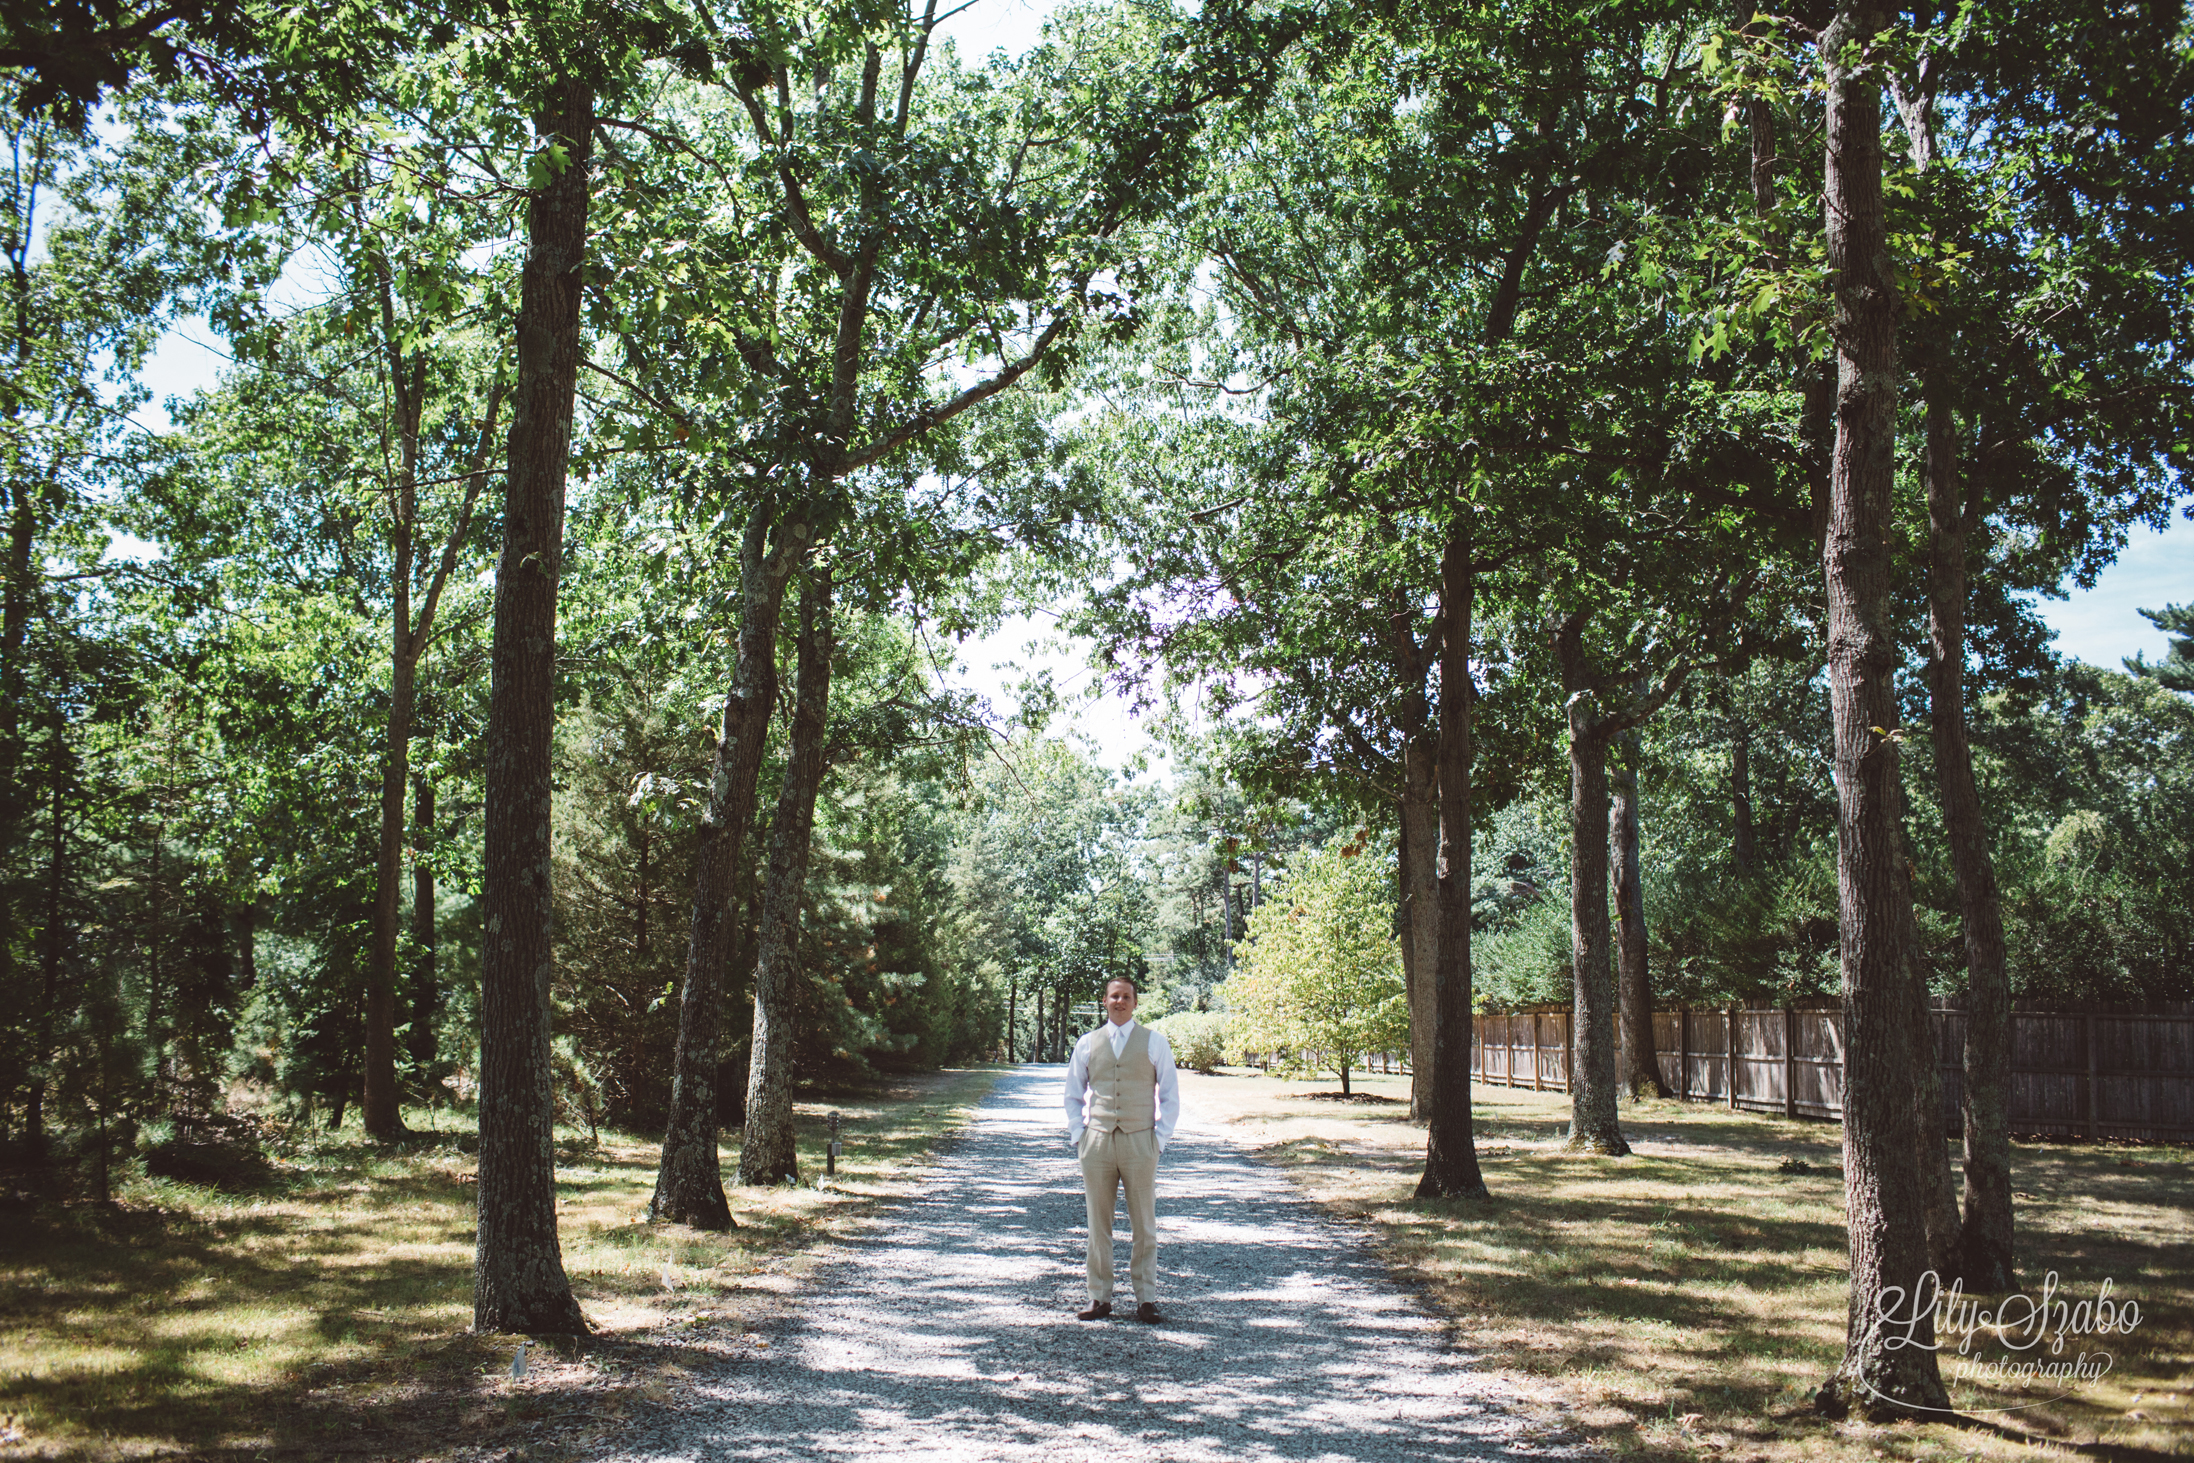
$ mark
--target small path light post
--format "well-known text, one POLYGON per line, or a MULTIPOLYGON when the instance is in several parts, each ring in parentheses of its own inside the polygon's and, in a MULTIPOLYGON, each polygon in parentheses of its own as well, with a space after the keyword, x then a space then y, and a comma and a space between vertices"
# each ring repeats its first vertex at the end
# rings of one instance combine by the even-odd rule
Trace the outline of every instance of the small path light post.
POLYGON ((841 1113, 833 1109, 828 1115, 830 1137, 826 1152, 826 1175, 835 1175, 835 1161, 842 1150, 840 1139, 841 1113))

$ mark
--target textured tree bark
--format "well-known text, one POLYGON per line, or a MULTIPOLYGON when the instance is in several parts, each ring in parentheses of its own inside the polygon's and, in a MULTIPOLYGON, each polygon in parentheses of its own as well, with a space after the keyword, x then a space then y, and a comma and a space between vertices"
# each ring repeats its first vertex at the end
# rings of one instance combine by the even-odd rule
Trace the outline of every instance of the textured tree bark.
POLYGON ((392 404, 399 458, 391 581, 390 700, 383 751, 379 839, 367 972, 365 1045, 361 1103, 362 1124, 368 1135, 385 1142, 405 1136, 395 1083, 396 954, 400 919, 400 885, 409 745, 415 708, 417 647, 411 624, 411 590, 414 566, 420 419, 424 403, 423 371, 409 371, 399 343, 383 265, 383 307, 392 404))
POLYGON ((401 1116, 395 1080, 396 953, 400 920, 401 867, 406 794, 409 780, 408 751, 415 705, 416 663, 410 652, 408 579, 410 572, 408 534, 397 563, 391 693, 383 754, 379 841, 367 977, 366 1024, 361 1118, 367 1135, 386 1142, 407 1136, 401 1116))
POLYGON ((42 945, 43 987, 35 1053, 37 1073, 26 1092, 24 1141, 26 1151, 33 1162, 43 1163, 48 1155, 44 1116, 45 1072, 50 1069, 64 939, 62 923, 66 837, 61 769, 55 765, 51 770, 47 895, 42 945))
POLYGON ((1434 997, 1441 940, 1438 871, 1440 808, 1438 798, 1438 739, 1422 731, 1406 740, 1403 750, 1405 788, 1402 802, 1399 876, 1408 914, 1405 949, 1410 1017, 1411 1120, 1430 1121, 1437 1002, 1434 997))
POLYGON ((778 690, 777 635, 787 581, 809 551, 811 532, 806 518, 788 514, 771 540, 771 507, 766 500, 751 512, 742 543, 742 609, 733 686, 727 695, 696 861, 696 881, 674 1066, 671 1106, 650 1213, 653 1219, 721 1230, 733 1225, 722 1182, 717 1137, 718 1038, 734 928, 731 912, 741 858, 753 820, 761 765, 778 690))
POLYGON ((1904 988, 1913 1058, 1912 1089, 1919 1200, 1928 1269, 1944 1284, 1953 1276, 1960 1244, 1960 1225, 1956 1188, 1947 1147, 1939 1051, 1912 889, 1912 867, 1900 830, 1898 909, 1903 922, 1902 945, 1910 968, 1904 988))
POLYGON ((12 835, 21 821, 26 804, 23 791, 21 713, 27 686, 26 643, 37 592, 33 556, 38 520, 34 485, 19 481, 8 485, 15 500, 11 506, 5 584, 0 586, 0 840, 0 849, 12 847, 12 835))
POLYGON ((414 845, 423 856, 415 858, 413 870, 412 937, 417 956, 411 981, 409 1054, 417 1068, 430 1067, 438 1053, 434 1023, 440 1008, 437 963, 436 879, 432 865, 423 855, 431 840, 436 813, 436 787, 430 776, 415 779, 412 821, 414 845))
MULTIPOLYGON (((1420 984, 1429 983, 1430 971, 1420 971, 1414 943, 1414 933, 1420 919, 1429 917, 1426 911, 1411 909, 1410 875, 1413 856, 1410 846, 1410 829, 1401 800, 1397 798, 1397 871, 1398 893, 1395 918, 1395 930, 1404 986, 1405 1005, 1412 1035, 1423 1022, 1426 1014, 1421 1008, 1420 984)), ((1418 1120, 1423 1083, 1413 1073, 1412 1080, 1411 1120, 1418 1120)))
POLYGON ((1608 827, 1610 818, 1606 719, 1598 716, 1581 638, 1587 612, 1567 616, 1554 639, 1563 677, 1569 730, 1573 1004, 1572 1009, 1572 1123, 1566 1147, 1620 1157, 1630 1152, 1619 1126, 1614 989, 1610 961, 1611 934, 1608 904, 1608 827))
POLYGON ((1473 555, 1475 506, 1457 501, 1442 556, 1441 581, 1442 618, 1445 625, 1438 704, 1440 845, 1437 878, 1439 937, 1431 991, 1434 1029, 1426 1168, 1414 1193, 1423 1199, 1483 1196, 1487 1191, 1475 1151, 1470 1102, 1471 1019, 1471 719, 1474 690, 1470 669, 1474 579, 1473 555))
POLYGON ((1820 41, 1828 88, 1824 207, 1838 373, 1824 572, 1829 609, 1829 671, 1838 803, 1838 857, 1845 1062, 1843 1135, 1850 1272, 1846 1351, 1816 1400, 1822 1412, 1889 1415, 1948 1406, 1933 1350, 1932 1307, 1920 1290, 1927 1259, 1915 1130, 1914 1051, 1901 881, 1899 752, 1889 569, 1896 398, 1896 313, 1881 183, 1881 57, 1863 54, 1892 18, 1879 0, 1844 0, 1820 41))
POLYGON ((1610 776, 1613 798, 1609 819, 1609 850, 1616 907, 1616 945, 1618 969, 1622 1087, 1632 1099, 1667 1096, 1659 1071, 1653 1020, 1653 995, 1649 976, 1647 930, 1643 902, 1637 771, 1639 739, 1633 732, 1622 737, 1622 755, 1610 776))
POLYGON ((1944 1284, 1953 1276, 1960 1244, 1958 1200, 1947 1140, 1939 1051, 1912 891, 1912 868, 1908 854, 1900 854, 1900 902, 1905 921, 1903 944, 1912 967, 1906 985, 1914 1057, 1913 1086, 1915 1135, 1921 1205, 1928 1266, 1944 1284))
POLYGON ((1945 824, 1958 889, 1968 970, 1962 1118, 1965 1190, 1956 1272, 1972 1291, 1996 1292, 2015 1287, 2015 1247, 2008 1126, 2011 1006, 2000 898, 1973 770, 1963 705, 1966 584, 1966 514, 1958 467, 1956 420, 1943 381, 1930 380, 1928 386, 1926 472, 1930 522, 1931 731, 1945 824))
POLYGON ((1402 959, 1409 1016, 1412 1121, 1428 1121, 1434 1041, 1433 986, 1439 951, 1439 924, 1437 864, 1439 829, 1438 778, 1439 741, 1432 726, 1427 684, 1444 632, 1437 624, 1421 643, 1415 634, 1413 609, 1401 605, 1389 616, 1397 676, 1402 695, 1395 723, 1402 740, 1398 810, 1398 876, 1400 900, 1402 959))
POLYGON ((550 1050, 552 741, 557 597, 561 565, 564 507, 579 353, 579 307, 586 234, 595 98, 585 84, 561 82, 536 127, 568 149, 569 166, 531 196, 517 327, 518 375, 508 450, 504 542, 496 576, 485 782, 478 1194, 474 1326, 480 1332, 582 1333, 587 1330, 562 1266, 556 1226, 550 1050))
POLYGON ((747 1185, 768 1185, 799 1176, 791 1106, 791 1054, 797 1031, 798 928, 810 851, 814 808, 825 766, 829 687, 834 646, 831 571, 827 564, 811 570, 802 584, 792 725, 785 772, 772 824, 767 886, 764 891, 755 987, 754 1022, 739 1181, 747 1185))
MULTIPOLYGON (((26 662, 28 629, 39 589, 33 553, 39 525, 36 486, 28 481, 0 479, 0 490, 10 494, 8 544, 0 595, 0 867, 11 859, 28 818, 28 787, 23 772, 22 716, 28 683, 26 662)), ((36 343, 27 325, 28 279, 19 268, 14 272, 17 324, 16 356, 20 366, 36 343)), ((0 989, 16 990, 15 940, 0 938, 0 989)), ((0 883, 0 928, 17 926, 12 880, 0 883)), ((43 1124, 43 1088, 39 1088, 40 1128, 43 1124)))

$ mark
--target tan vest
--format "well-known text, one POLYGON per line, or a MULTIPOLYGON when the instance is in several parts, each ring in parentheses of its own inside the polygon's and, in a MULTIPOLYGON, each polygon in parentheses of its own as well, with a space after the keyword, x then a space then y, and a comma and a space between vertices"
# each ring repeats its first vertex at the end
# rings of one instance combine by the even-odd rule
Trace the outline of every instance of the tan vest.
POLYGON ((1114 1054, 1107 1023, 1093 1036, 1088 1067, 1088 1101, 1086 1127, 1097 1132, 1140 1132, 1154 1129, 1156 1116, 1156 1068, 1149 1052, 1148 1027, 1138 1024, 1116 1058, 1114 1054))

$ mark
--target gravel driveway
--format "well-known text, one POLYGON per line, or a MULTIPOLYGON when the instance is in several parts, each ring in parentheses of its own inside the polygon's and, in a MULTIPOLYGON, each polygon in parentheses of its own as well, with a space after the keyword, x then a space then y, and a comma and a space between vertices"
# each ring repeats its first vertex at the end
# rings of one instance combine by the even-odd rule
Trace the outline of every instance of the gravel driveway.
MULTIPOLYGON (((1161 1326, 1073 1320, 1083 1300, 1084 1198, 1059 1109, 1063 1067, 1025 1067, 1005 1074, 922 1191, 814 1276, 769 1352, 701 1380, 693 1407, 655 1417, 627 1434, 628 1459, 806 1459, 848 1457, 981 1460, 1427 1460, 1549 1455, 1570 1450, 1526 1441, 1527 1425, 1450 1347, 1422 1305, 1390 1281, 1361 1235, 1323 1216, 1276 1171, 1253 1163, 1225 1133, 1187 1116, 1159 1168, 1161 1326)), ((1128 1238, 1124 1212, 1117 1223, 1118 1270, 1124 1281, 1128 1238)))

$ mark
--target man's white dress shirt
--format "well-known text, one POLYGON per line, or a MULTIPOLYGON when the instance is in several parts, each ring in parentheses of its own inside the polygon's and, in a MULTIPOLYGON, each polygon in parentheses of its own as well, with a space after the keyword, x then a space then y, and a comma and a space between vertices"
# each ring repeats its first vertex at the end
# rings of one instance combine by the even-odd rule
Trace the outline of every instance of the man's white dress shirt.
MULTIPOLYGON (((1121 1056, 1137 1024, 1132 1018, 1123 1025, 1108 1021, 1098 1030, 1084 1034, 1077 1042, 1070 1060, 1065 1086, 1064 1101, 1069 1141, 1077 1146, 1086 1122, 1091 1042, 1109 1038, 1115 1058, 1121 1056)), ((1151 1028, 1148 1038, 1148 1052, 1157 1073, 1157 1112, 1154 1129, 1157 1150, 1163 1154, 1179 1119, 1178 1077, 1170 1046, 1163 1034, 1151 1028)))

